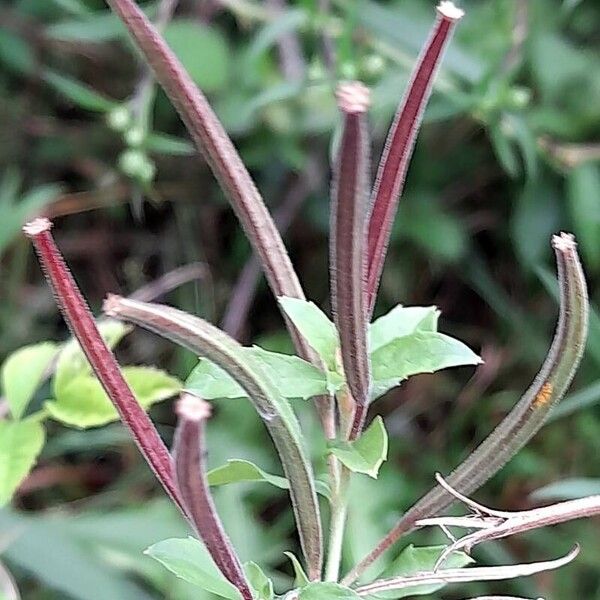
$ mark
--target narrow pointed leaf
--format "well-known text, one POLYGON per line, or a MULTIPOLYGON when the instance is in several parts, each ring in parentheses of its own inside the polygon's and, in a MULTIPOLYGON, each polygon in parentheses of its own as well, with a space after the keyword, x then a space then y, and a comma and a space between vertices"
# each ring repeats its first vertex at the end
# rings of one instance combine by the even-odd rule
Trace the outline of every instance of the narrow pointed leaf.
POLYGON ((22 421, 14 421, 4 420, 0 421, 0 507, 8 502, 22 481, 29 473, 34 465, 38 455, 42 449, 45 439, 44 427, 37 419, 29 418, 22 421))
MULTIPOLYGON (((410 543, 399 555, 378 577, 378 579, 386 579, 399 576, 410 576, 422 572, 433 571, 439 557, 446 547, 440 546, 416 547, 410 543)), ((393 600, 406 597, 418 596, 432 594, 445 586, 444 582, 435 584, 424 585, 374 594, 367 597, 373 600, 378 599, 393 600)), ((472 558, 462 552, 457 552, 452 554, 444 564, 444 568, 460 568, 475 562, 472 558)))
POLYGON ((373 368, 373 380, 372 399, 378 397, 412 375, 423 373, 432 373, 445 368, 467 365, 476 365, 482 362, 481 358, 460 341, 440 333, 420 330, 415 333, 397 338, 376 350, 371 356, 373 368))
POLYGON ((294 588, 302 588, 309 584, 310 582, 300 562, 294 554, 290 552, 283 552, 289 558, 293 568, 295 576, 294 583, 294 588))
MULTIPOLYGON (((229 459, 226 464, 215 468, 208 472, 207 477, 210 486, 218 486, 244 482, 266 482, 280 489, 289 490, 290 485, 286 478, 266 472, 250 461, 239 459, 229 459)), ((328 485, 323 481, 317 480, 315 484, 317 493, 328 499, 330 498, 330 491, 328 485)))
POLYGON ((254 592, 254 596, 255 600, 273 600, 274 596, 273 585, 272 581, 268 578, 260 567, 254 562, 251 561, 244 563, 244 569, 249 582, 254 592))
MULTIPOLYGON (((314 366, 298 357, 266 351, 259 347, 243 348, 244 354, 251 356, 260 362, 265 372, 271 379, 281 395, 288 399, 298 398, 305 399, 328 393, 331 387, 326 375, 314 366)), ((205 359, 201 359, 189 376, 186 383, 186 389, 195 392, 206 400, 225 398, 244 398, 248 395, 239 384, 222 369, 205 359)))
POLYGON ((351 589, 336 583, 320 582, 318 583, 311 583, 301 589, 298 600, 359 600, 359 597, 357 593, 351 589))
MULTIPOLYGON (((58 388, 56 398, 44 404, 51 417, 65 424, 83 429, 101 426, 117 420, 119 415, 97 378, 91 375, 78 375, 58 388)), ((125 380, 131 389, 137 401, 142 408, 147 410, 153 405, 172 397, 180 392, 182 385, 179 380, 156 368, 136 366, 138 367, 123 367, 122 372, 125 380)))

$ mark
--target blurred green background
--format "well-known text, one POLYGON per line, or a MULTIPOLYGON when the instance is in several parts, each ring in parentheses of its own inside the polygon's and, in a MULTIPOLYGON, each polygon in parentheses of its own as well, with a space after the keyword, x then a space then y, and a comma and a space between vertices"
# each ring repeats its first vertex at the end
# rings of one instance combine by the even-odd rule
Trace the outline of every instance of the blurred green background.
MULTIPOLYGON (((465 368, 414 378, 379 401, 374 410, 383 415, 391 437, 391 456, 378 482, 355 476, 345 560, 347 567, 366 552, 404 510, 432 484, 435 471, 448 472, 508 411, 536 372, 549 345, 557 312, 554 266, 549 242, 551 234, 564 229, 577 235, 594 305, 600 299, 600 4, 594 0, 464 0, 466 14, 444 59, 416 148, 395 226, 376 314, 396 304, 438 305, 442 311, 441 329, 469 343, 487 362, 475 371, 465 368)), ((95 312, 106 292, 127 294, 186 264, 196 277, 162 299, 222 324, 242 341, 282 350, 290 347, 275 303, 251 259, 249 246, 206 164, 195 156, 180 122, 163 93, 155 89, 123 29, 101 0, 2 0, 0 16, 0 359, 26 343, 68 336, 20 227, 27 217, 42 211, 54 218, 56 238, 95 312)), ((359 78, 372 87, 373 156, 378 158, 389 123, 434 16, 430 0, 265 0, 181 0, 164 34, 216 109, 284 230, 286 242, 309 297, 328 311, 328 210, 329 158, 338 123, 333 90, 338 79, 359 78)), ((142 554, 143 548, 167 536, 186 535, 185 525, 168 503, 119 424, 81 432, 50 423, 44 454, 10 506, 0 511, 0 551, 26 599, 204 599, 142 554)), ((550 424, 476 496, 485 503, 508 510, 533 506, 538 488, 562 482, 537 494, 538 499, 571 498, 600 490, 600 314, 594 309, 586 355, 571 391, 550 424)), ((476 556, 488 564, 543 560, 565 554, 576 540, 583 545, 577 561, 559 571, 513 582, 448 588, 433 597, 448 599, 503 592, 556 600, 600 598, 600 536, 597 522, 578 522, 480 547, 476 556)), ((290 568, 281 552, 295 548, 285 494, 259 484, 219 488, 218 508, 243 559, 259 561, 281 587, 289 583, 290 568)), ((269 471, 279 469, 261 424, 246 404, 221 402, 210 426, 210 464, 215 467, 229 458, 250 458, 269 471)), ((156 364, 185 379, 195 357, 143 332, 133 332, 119 348, 123 362, 156 364)), ((151 412, 168 441, 174 424, 170 402, 151 412)), ((142 3, 151 17, 163 21, 169 1, 142 3)), ((305 427, 316 440, 319 432, 309 410, 299 406, 305 427)), ((443 540, 434 531, 411 536, 420 544, 443 540)))

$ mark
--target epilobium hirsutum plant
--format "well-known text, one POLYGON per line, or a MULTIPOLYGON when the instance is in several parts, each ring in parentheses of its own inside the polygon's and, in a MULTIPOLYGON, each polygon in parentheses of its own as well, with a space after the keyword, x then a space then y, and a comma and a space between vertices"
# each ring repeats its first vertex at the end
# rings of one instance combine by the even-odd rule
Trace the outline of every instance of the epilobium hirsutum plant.
POLYGON ((203 154, 229 198, 261 262, 298 352, 297 357, 244 346, 202 319, 171 307, 110 295, 103 306, 108 316, 146 328, 192 351, 201 358, 177 404, 178 424, 172 457, 129 388, 89 312, 52 239, 49 220, 37 219, 26 226, 63 314, 103 386, 155 474, 209 552, 215 565, 189 564, 199 540, 165 540, 147 550, 170 570, 222 598, 271 600, 274 596, 272 583, 255 563, 242 564, 219 518, 209 487, 224 477, 231 482, 251 478, 276 479, 247 461, 232 461, 214 471, 207 472, 205 431, 211 412, 208 401, 220 398, 248 398, 265 424, 279 456, 285 478, 277 478, 279 486, 288 489, 304 562, 293 559, 297 586, 284 595, 291 600, 373 597, 384 592, 387 599, 429 593, 450 582, 502 579, 539 572, 567 563, 577 551, 557 560, 506 567, 466 567, 472 560, 463 550, 489 539, 495 539, 546 524, 598 513, 599 497, 521 513, 503 513, 482 507, 467 498, 497 472, 540 428, 552 407, 563 397, 579 364, 587 334, 587 290, 574 239, 566 233, 553 237, 560 290, 560 311, 554 341, 537 377, 511 412, 464 462, 413 506, 375 548, 344 576, 340 577, 350 478, 366 474, 375 478, 387 456, 387 434, 379 416, 366 427, 368 408, 374 400, 412 375, 460 365, 476 365, 482 360, 461 342, 439 332, 437 308, 399 306, 370 324, 393 221, 419 126, 438 66, 461 12, 450 1, 439 4, 437 19, 390 129, 372 191, 370 177, 368 124, 369 90, 359 82, 340 82, 336 94, 341 115, 341 136, 333 169, 331 229, 331 272, 332 322, 314 303, 307 301, 278 233, 260 195, 221 124, 165 42, 132 0, 107 0, 122 19, 184 121, 199 151, 203 154), (466 527, 480 529, 446 547, 407 548, 370 583, 357 583, 368 568, 409 531, 430 525, 466 527), (292 401, 314 399, 327 443, 328 481, 317 480, 292 401), (467 517, 438 517, 441 512, 458 499, 475 511, 467 517), (326 541, 318 493, 329 503, 326 541))

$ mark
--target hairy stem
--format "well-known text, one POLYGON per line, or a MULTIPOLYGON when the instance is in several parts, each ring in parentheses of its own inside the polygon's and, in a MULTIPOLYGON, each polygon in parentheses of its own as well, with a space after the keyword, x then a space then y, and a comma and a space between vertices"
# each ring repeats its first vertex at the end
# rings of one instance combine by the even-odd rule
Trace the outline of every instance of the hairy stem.
MULTIPOLYGON (((588 306, 587 287, 573 236, 564 233, 552 239, 557 262, 560 293, 560 311, 555 335, 547 357, 532 384, 509 414, 469 457, 447 477, 448 484, 462 494, 470 494, 476 490, 505 465, 512 456, 521 449, 542 426, 550 410, 565 394, 579 365, 587 337, 588 325, 588 306)), ((438 485, 416 503, 381 541, 344 579, 345 584, 352 583, 378 558, 403 535, 413 530, 419 520, 436 515, 456 500, 446 489, 438 485)))
POLYGON ((177 485, 191 520, 214 561, 225 577, 238 589, 244 600, 253 600, 253 595, 244 573, 241 563, 225 531, 217 513, 207 480, 205 458, 206 453, 205 436, 205 422, 210 416, 211 410, 210 405, 195 395, 184 392, 177 405, 178 422, 173 449, 177 485))
POLYGON ((225 333, 203 320, 168 306, 139 302, 110 295, 105 304, 105 311, 109 316, 134 323, 169 339, 208 359, 223 369, 245 390, 265 424, 272 438, 280 457, 285 474, 290 483, 290 495, 303 551, 307 561, 310 577, 315 580, 320 577, 322 562, 322 537, 319 511, 312 468, 302 447, 298 422, 288 402, 280 396, 272 383, 264 373, 259 363, 247 355, 242 355, 242 347, 225 333))
POLYGON ((123 422, 128 428, 145 459, 171 498, 185 515, 186 512, 173 478, 173 467, 170 455, 149 417, 140 406, 122 375, 115 357, 102 338, 86 303, 60 253, 50 233, 51 223, 48 219, 39 218, 24 226, 24 232, 32 241, 47 279, 54 292, 56 301, 70 330, 78 341, 99 380, 118 412, 123 422))

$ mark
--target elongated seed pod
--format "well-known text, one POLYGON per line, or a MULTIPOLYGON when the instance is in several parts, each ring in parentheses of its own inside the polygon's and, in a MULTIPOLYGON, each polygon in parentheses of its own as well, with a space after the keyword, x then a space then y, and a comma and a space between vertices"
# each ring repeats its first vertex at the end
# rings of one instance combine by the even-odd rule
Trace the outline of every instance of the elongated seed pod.
MULTIPOLYGON (((468 495, 475 491, 504 466, 529 440, 542 426, 550 410, 565 394, 579 365, 587 338, 589 309, 586 283, 573 236, 563 233, 553 237, 552 242, 556 257, 560 292, 560 305, 558 323, 550 350, 540 370, 532 384, 512 410, 480 446, 445 479, 449 485, 462 494, 468 495)), ((411 508, 391 531, 368 556, 363 559, 343 580, 347 584, 353 582, 361 573, 404 534, 414 529, 418 520, 434 516, 454 502, 455 498, 441 486, 437 485, 411 508)))
POLYGON ((340 84, 337 91, 338 105, 343 115, 343 128, 338 155, 333 171, 331 228, 331 271, 333 312, 340 339, 341 356, 347 383, 355 404, 355 412, 350 433, 350 439, 356 438, 363 429, 368 404, 370 383, 370 369, 367 345, 367 324, 364 289, 366 276, 366 226, 369 177, 369 143, 366 118, 369 101, 369 90, 362 83, 354 81, 340 84))
POLYGON ((438 17, 428 40, 413 72, 405 95, 399 106, 389 131, 379 165, 372 196, 372 208, 368 231, 368 269, 366 291, 366 301, 369 318, 372 313, 388 246, 393 223, 417 135, 425 108, 429 99, 435 75, 453 31, 456 23, 463 15, 463 11, 454 6, 452 2, 442 1, 437 8, 438 17))
MULTIPOLYGON (((230 202, 263 267, 268 282, 275 296, 286 296, 304 299, 304 293, 276 226, 262 198, 231 140, 206 99, 159 33, 133 0, 106 0, 110 7, 121 18, 151 67, 158 81, 163 88, 181 117, 195 144, 206 160, 230 202)), ((319 358, 284 314, 283 316, 299 354, 315 365, 320 366, 319 358)), ((328 437, 334 436, 333 404, 328 397, 320 397, 316 400, 319 414, 328 437)))
POLYGON ((105 302, 104 309, 109 316, 136 324, 169 339, 210 360, 227 372, 245 390, 265 424, 272 438, 280 457, 285 474, 290 483, 290 495, 303 551, 309 568, 309 576, 313 579, 319 579, 322 565, 322 533, 313 473, 301 443, 299 424, 287 400, 279 395, 276 388, 257 361, 242 352, 242 346, 219 329, 199 318, 168 306, 139 302, 115 296, 109 296, 105 302))
POLYGON ((191 393, 183 392, 177 404, 178 423, 175 437, 173 453, 175 465, 176 482, 190 518, 195 528, 214 561, 223 574, 238 590, 244 600, 253 600, 253 595, 238 557, 217 513, 207 480, 205 458, 206 450, 204 429, 206 420, 210 417, 211 409, 209 404, 191 393))
POLYGON ((115 357, 102 338, 87 305, 54 241, 50 231, 52 224, 48 219, 41 218, 28 223, 24 228, 24 232, 32 241, 49 284, 54 292, 55 298, 66 322, 82 349, 99 380, 150 467, 169 495, 184 513, 186 513, 174 482, 171 457, 149 417, 136 400, 131 390, 123 377, 115 357))

